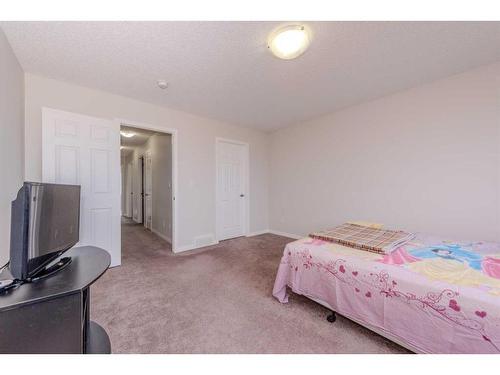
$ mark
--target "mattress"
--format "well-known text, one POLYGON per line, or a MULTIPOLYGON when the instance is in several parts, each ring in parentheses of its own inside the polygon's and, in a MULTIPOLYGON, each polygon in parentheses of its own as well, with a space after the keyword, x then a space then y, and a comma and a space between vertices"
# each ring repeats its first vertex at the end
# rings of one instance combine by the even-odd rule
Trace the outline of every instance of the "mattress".
POLYGON ((465 242, 445 240, 436 236, 418 234, 413 240, 386 255, 377 254, 311 238, 300 239, 286 245, 277 273, 273 294, 282 304, 288 301, 288 287, 295 293, 323 302, 337 312, 380 332, 424 353, 500 353, 500 244, 483 242, 465 242))

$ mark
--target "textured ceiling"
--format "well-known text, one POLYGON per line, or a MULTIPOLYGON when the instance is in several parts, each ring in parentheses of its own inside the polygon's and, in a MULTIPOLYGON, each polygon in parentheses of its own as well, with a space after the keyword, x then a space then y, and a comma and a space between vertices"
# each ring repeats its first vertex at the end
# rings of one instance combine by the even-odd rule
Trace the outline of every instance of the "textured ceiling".
POLYGON ((306 22, 314 33, 309 51, 296 60, 284 61, 273 57, 266 48, 266 36, 281 23, 275 22, 2 22, 0 26, 5 32, 25 71, 123 95, 239 125, 271 130, 314 117, 348 106, 496 61, 500 60, 500 22, 306 22), (170 82, 167 90, 160 90, 155 84, 160 77, 170 82))

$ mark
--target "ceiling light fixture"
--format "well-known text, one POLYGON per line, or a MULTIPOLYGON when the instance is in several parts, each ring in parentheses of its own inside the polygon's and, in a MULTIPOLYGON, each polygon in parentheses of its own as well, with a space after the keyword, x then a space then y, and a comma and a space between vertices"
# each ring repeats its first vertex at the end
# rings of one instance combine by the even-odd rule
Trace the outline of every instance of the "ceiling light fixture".
POLYGON ((287 60, 296 58, 304 53, 307 49, 310 43, 310 33, 304 25, 290 25, 279 28, 270 34, 268 40, 268 47, 276 57, 287 60))
POLYGON ((136 133, 124 131, 120 131, 120 133, 123 137, 130 138, 136 135, 134 134, 136 133))

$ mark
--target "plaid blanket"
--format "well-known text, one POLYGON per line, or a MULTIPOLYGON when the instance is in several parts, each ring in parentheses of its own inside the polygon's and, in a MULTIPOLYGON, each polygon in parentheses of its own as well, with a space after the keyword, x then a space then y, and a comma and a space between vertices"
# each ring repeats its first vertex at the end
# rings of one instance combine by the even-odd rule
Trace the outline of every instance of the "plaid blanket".
POLYGON ((383 254, 389 253, 414 238, 414 234, 401 231, 397 231, 384 229, 372 228, 355 224, 345 223, 341 225, 326 231, 311 233, 309 237, 322 240, 341 244, 346 246, 368 251, 383 254))

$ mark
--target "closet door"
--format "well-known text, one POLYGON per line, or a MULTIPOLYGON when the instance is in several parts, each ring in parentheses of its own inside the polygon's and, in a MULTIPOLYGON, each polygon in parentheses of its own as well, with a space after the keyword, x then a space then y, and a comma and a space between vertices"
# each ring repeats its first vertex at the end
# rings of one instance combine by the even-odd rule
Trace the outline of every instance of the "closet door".
POLYGON ((242 236, 247 233, 247 225, 248 203, 247 192, 248 170, 247 166, 248 154, 248 145, 239 143, 232 141, 218 139, 216 145, 216 192, 217 214, 217 240, 223 240, 242 236))

